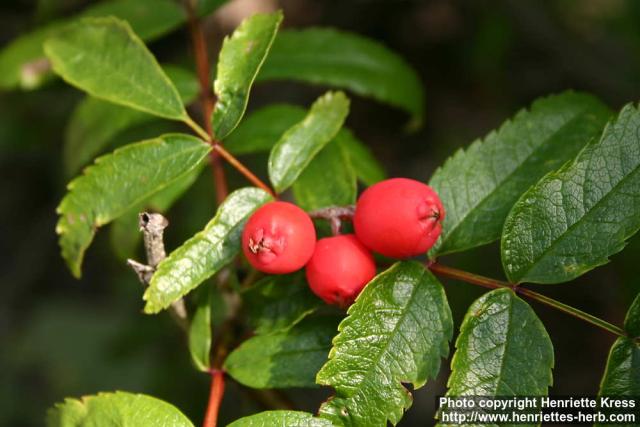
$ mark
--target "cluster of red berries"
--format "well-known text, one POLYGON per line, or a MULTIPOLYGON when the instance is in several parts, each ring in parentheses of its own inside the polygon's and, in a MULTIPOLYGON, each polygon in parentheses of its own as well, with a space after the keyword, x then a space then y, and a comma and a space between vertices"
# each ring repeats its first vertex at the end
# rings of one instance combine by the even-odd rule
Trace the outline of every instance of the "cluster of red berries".
POLYGON ((371 251, 393 258, 406 258, 426 253, 438 239, 445 213, 441 201, 433 189, 418 181, 402 178, 384 180, 366 189, 357 201, 353 222, 355 234, 336 235, 316 241, 316 232, 312 221, 308 214, 294 204, 278 201, 265 204, 251 216, 244 229, 242 239, 243 251, 249 262, 260 271, 272 274, 287 274, 306 266, 306 277, 312 291, 326 302, 344 307, 350 305, 364 287, 376 275, 376 267, 371 251))

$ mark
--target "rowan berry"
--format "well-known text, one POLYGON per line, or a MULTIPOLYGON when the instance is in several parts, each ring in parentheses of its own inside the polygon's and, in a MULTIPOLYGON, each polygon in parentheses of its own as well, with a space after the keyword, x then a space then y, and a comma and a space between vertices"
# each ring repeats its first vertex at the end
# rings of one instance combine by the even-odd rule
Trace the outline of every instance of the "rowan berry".
POLYGON ((430 186, 414 180, 403 178, 393 178, 378 183, 366 189, 360 197, 357 203, 354 218, 355 235, 367 247, 373 251, 392 258, 406 258, 425 253, 434 245, 440 235, 445 212, 442 204, 436 192, 430 186))
POLYGON ((375 262, 369 250, 352 234, 348 234, 320 239, 317 243, 314 253, 306 267, 306 276, 311 290, 328 304, 334 304, 344 307, 350 305, 365 286, 376 274, 375 262))
POLYGON ((249 219, 243 231, 242 238, 242 245, 243 251, 250 264, 258 270, 269 274, 286 274, 302 268, 309 260, 313 253, 316 241, 316 232, 312 221, 306 212, 295 205, 287 202, 275 201, 266 204, 259 208, 249 219))

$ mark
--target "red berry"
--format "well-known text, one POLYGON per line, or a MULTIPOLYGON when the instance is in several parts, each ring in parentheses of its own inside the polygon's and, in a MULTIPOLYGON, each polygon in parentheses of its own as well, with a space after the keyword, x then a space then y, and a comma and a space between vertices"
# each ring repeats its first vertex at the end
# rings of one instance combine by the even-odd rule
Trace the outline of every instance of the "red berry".
POLYGON ((242 246, 244 254, 253 267, 262 272, 274 274, 283 274, 295 271, 303 267, 313 254, 316 237, 315 228, 308 214, 294 204, 278 201, 268 203, 259 208, 250 218, 245 226, 242 236, 242 246))
POLYGON ((357 203, 354 218, 355 233, 360 241, 371 250, 386 256, 396 258, 406 258, 425 253, 434 245, 440 234, 445 212, 437 193, 430 187, 418 181, 402 178, 395 178, 380 182, 366 189, 360 197, 357 203))
POLYGON ((329 304, 336 304, 342 307, 350 305, 365 286, 376 274, 375 262, 370 252, 353 234, 324 238, 318 241, 314 253, 306 267, 306 277, 312 291, 323 300, 329 304))

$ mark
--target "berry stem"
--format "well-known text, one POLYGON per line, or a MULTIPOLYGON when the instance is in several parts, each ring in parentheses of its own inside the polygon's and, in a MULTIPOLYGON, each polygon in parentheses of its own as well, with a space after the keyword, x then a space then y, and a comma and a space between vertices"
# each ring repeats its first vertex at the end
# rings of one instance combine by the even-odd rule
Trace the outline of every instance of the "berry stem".
POLYGON ((334 206, 320 209, 309 212, 308 213, 311 218, 318 219, 324 219, 330 222, 332 233, 335 236, 340 234, 342 220, 352 220, 355 212, 355 208, 354 204, 349 206, 334 206))
POLYGON ((623 329, 595 316, 546 296, 521 286, 475 274, 433 262, 426 264, 427 268, 437 275, 454 279, 491 289, 506 288, 511 289, 518 294, 563 312, 613 334, 619 336, 627 336, 623 329))

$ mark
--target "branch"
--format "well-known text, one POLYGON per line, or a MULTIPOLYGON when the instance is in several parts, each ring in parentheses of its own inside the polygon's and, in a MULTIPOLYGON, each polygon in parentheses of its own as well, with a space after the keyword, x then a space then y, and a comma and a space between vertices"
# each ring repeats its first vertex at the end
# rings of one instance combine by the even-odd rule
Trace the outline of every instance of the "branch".
POLYGON ((342 220, 347 220, 351 221, 355 213, 355 206, 353 205, 340 207, 334 206, 312 211, 308 213, 311 218, 329 220, 331 227, 333 236, 340 234, 341 224, 342 226, 342 220))
POLYGON ((503 288, 510 288, 517 294, 521 295, 558 310, 591 324, 599 328, 618 336, 626 336, 625 331, 619 327, 597 317, 578 309, 518 285, 478 275, 461 270, 435 263, 425 265, 434 273, 441 276, 463 281, 472 284, 492 289, 503 288))
MULTIPOLYGON (((144 212, 139 215, 139 227, 143 234, 144 243, 148 265, 139 262, 131 259, 127 259, 127 264, 133 269, 144 286, 148 286, 155 271, 159 263, 166 258, 166 253, 163 238, 164 229, 168 226, 169 222, 164 216, 158 213, 150 213, 144 212)), ((176 322, 185 332, 189 329, 187 312, 183 299, 180 299, 171 304, 169 309, 170 313, 176 322)))
POLYGON ((211 370, 212 381, 211 379, 210 395, 207 410, 203 424, 203 427, 216 427, 219 410, 224 395, 225 383, 224 372, 217 369, 211 370))

